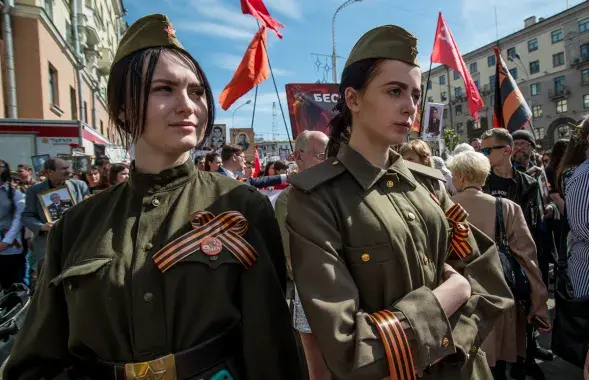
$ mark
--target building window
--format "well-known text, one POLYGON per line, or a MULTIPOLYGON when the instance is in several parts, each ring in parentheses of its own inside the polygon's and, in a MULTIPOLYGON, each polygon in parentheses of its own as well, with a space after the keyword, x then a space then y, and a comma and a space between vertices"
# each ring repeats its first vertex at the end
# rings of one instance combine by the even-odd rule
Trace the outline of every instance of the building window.
POLYGON ((464 123, 460 122, 456 124, 456 131, 458 134, 462 134, 463 132, 463 124, 464 123))
POLYGON ((517 80, 518 79, 518 75, 517 68, 512 68, 514 69, 510 69, 509 72, 514 80, 517 80))
POLYGON ((532 83, 530 87, 531 91, 531 95, 534 96, 539 95, 541 91, 541 87, 540 83, 534 83, 533 85, 532 83))
POLYGON ((76 90, 72 87, 70 87, 70 98, 71 110, 72 120, 77 120, 78 117, 77 112, 77 101, 76 90))
POLYGON ((563 40, 563 33, 562 29, 557 29, 559 30, 552 31, 551 35, 552 39, 552 43, 556 43, 563 40))
POLYGON ((559 94, 560 93, 562 92, 564 88, 564 84, 565 76, 561 76, 554 78, 554 87, 555 93, 559 94))
POLYGON ((462 105, 456 105, 455 108, 456 115, 462 115, 462 105))
POLYGON ((430 79, 427 84, 427 89, 432 89, 432 83, 430 79))
POLYGON ((585 31, 589 30, 589 18, 585 18, 585 19, 580 20, 578 26, 579 24, 579 33, 585 32, 585 31))
POLYGON ((102 120, 100 120, 100 132, 104 137, 104 125, 102 120))
POLYGON ((544 133, 544 129, 540 127, 539 128, 535 128, 535 136, 536 140, 540 140, 544 138, 545 134, 544 133))
POLYGON ((556 113, 558 113, 558 114, 567 112, 568 108, 568 104, 567 99, 561 99, 563 100, 558 100, 556 106, 556 113))
POLYGON ((429 96, 431 97, 428 97, 427 101, 430 103, 433 103, 434 101, 433 97, 429 96))
POLYGON ((446 92, 441 92, 441 100, 443 101, 447 101, 447 97, 446 92))
POLYGON ((589 59, 589 44, 584 44, 580 46, 581 57, 582 61, 588 61, 589 59))
POLYGON ((460 78, 460 74, 456 71, 454 71, 453 74, 453 78, 454 80, 458 80, 460 78))
POLYGON ((496 56, 494 55, 490 56, 488 56, 487 59, 488 63, 488 67, 495 66, 496 64, 496 56))
POLYGON ((587 95, 583 95, 583 105, 585 109, 589 108, 589 95, 585 94, 587 95))
POLYGON ((439 78, 439 84, 441 85, 445 85, 445 75, 441 75, 439 78))
POLYGON ((84 114, 84 121, 87 125, 88 123, 88 114, 87 109, 88 111, 87 102, 85 101, 83 102, 84 114))
POLYGON ((490 98, 490 103, 491 107, 494 107, 495 105, 495 98, 496 97, 492 96, 490 98))
POLYGON ((515 58, 516 55, 516 51, 515 47, 514 47, 507 49, 507 55, 508 57, 515 58))
POLYGON ((479 80, 475 80, 474 82, 475 86, 477 89, 478 90, 480 91, 479 80))
POLYGON ((460 87, 456 87, 455 90, 455 97, 458 98, 462 96, 462 88, 460 87))
POLYGON ((49 93, 50 105, 59 105, 58 80, 58 74, 56 69, 50 64, 49 65, 49 93))
POLYGON ((541 117, 543 113, 542 106, 540 105, 535 105, 532 107, 533 117, 536 118, 541 117))
POLYGON ((470 72, 473 73, 477 73, 478 71, 478 66, 477 62, 472 62, 470 65, 470 72))
POLYGON ((537 38, 535 38, 533 39, 528 41, 528 51, 531 52, 538 50, 538 42, 537 38))
POLYGON ((529 66, 530 68, 530 74, 534 74, 539 73, 540 69, 540 65, 539 60, 535 60, 537 61, 530 62, 529 66))
POLYGON ((553 57, 553 67, 556 67, 564 65, 564 52, 559 52, 561 53, 554 54, 553 57))
POLYGON ((53 20, 53 0, 45 0, 44 5, 45 11, 49 18, 49 19, 53 20))
POLYGON ((489 78, 490 86, 491 89, 494 89, 495 87, 496 78, 495 75, 491 75, 489 78))
POLYGON ((586 69, 582 70, 582 84, 588 84, 589 82, 589 69, 586 69))

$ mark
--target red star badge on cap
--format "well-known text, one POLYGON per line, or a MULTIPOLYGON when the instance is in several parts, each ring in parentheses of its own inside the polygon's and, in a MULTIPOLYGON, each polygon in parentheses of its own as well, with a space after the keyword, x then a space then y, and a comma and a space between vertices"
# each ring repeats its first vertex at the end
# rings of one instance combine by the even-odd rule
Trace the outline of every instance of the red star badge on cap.
POLYGON ((165 30, 168 34, 168 37, 175 37, 175 35, 176 31, 173 29, 171 25, 168 25, 165 29, 165 30))

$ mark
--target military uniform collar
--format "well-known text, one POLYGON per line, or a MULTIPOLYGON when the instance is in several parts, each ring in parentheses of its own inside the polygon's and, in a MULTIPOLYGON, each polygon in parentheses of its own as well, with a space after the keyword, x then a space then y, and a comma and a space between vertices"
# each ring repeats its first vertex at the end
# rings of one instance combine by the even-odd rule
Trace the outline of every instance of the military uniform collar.
POLYGON ((185 163, 176 167, 165 170, 157 174, 147 174, 138 172, 135 168, 135 162, 132 163, 130 172, 129 184, 133 190, 142 192, 149 191, 166 191, 183 185, 187 183, 195 176, 197 171, 195 166, 190 157, 185 163))
POLYGON ((384 176, 392 176, 396 175, 403 178, 415 189, 416 183, 414 177, 404 163, 400 155, 390 148, 390 157, 392 162, 388 169, 385 170, 374 166, 359 153, 347 144, 341 144, 337 157, 338 161, 342 163, 350 173, 365 191, 369 189, 373 186, 384 176))

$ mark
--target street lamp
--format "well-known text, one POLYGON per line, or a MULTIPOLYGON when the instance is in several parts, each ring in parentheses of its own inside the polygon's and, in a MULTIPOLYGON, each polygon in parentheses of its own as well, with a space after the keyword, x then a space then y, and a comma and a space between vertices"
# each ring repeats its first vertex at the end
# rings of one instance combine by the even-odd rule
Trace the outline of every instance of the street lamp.
POLYGON ((235 116, 236 111, 240 109, 242 107, 251 103, 251 100, 247 100, 245 103, 239 106, 233 111, 232 116, 232 127, 235 128, 234 116, 235 116))
POLYGON ((332 21, 332 45, 333 49, 332 54, 332 65, 333 69, 332 76, 333 83, 337 83, 337 75, 336 62, 337 56, 336 56, 335 33, 335 22, 336 16, 340 10, 354 3, 364 1, 362 0, 347 0, 342 4, 338 7, 334 14, 332 21))

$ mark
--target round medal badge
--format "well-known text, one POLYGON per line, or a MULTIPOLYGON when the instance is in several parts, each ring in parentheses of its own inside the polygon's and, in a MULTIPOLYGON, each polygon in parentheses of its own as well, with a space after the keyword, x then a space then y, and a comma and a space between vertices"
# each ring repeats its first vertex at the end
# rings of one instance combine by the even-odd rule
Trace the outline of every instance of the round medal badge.
POLYGON ((203 253, 209 256, 213 256, 218 255, 221 251, 223 247, 222 242, 218 239, 213 237, 209 237, 204 240, 201 244, 201 249, 203 253))

